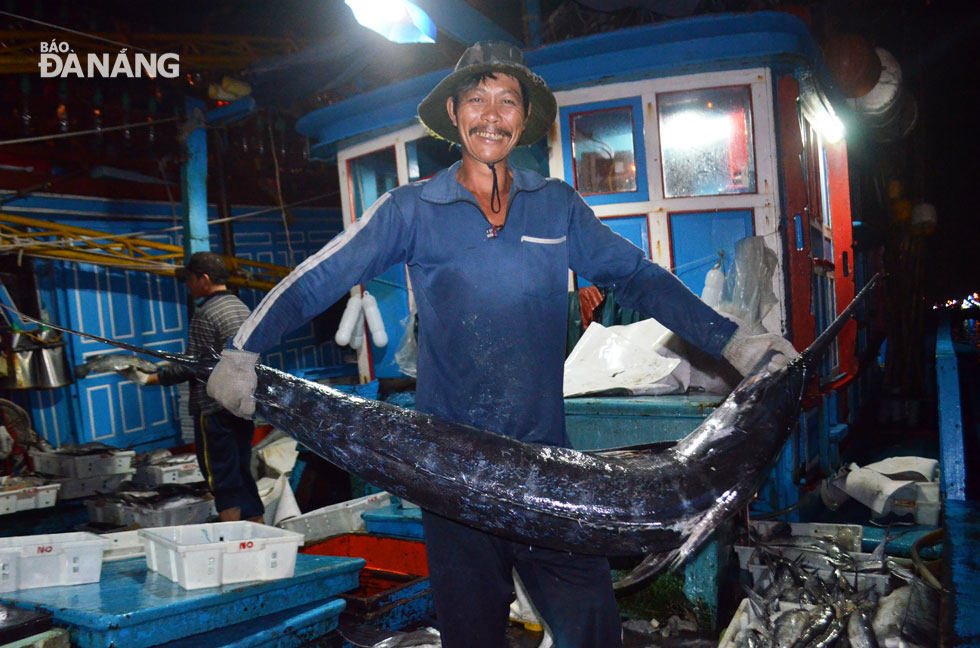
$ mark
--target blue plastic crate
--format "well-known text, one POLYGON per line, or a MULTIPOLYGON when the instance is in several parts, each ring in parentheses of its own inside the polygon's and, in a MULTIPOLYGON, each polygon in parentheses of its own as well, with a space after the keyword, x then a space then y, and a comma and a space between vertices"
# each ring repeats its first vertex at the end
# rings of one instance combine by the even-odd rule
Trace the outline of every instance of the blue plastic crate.
POLYGON ((404 509, 394 506, 380 507, 370 511, 365 511, 362 515, 368 533, 410 539, 423 539, 424 535, 422 527, 421 510, 416 508, 404 509))
POLYGON ((222 628, 200 635, 196 635, 164 644, 158 648, 199 648, 204 645, 213 648, 299 648, 309 646, 337 628, 340 614, 345 608, 345 602, 340 599, 331 599, 301 606, 222 628))
POLYGON ((52 587, 6 593, 0 599, 3 603, 29 609, 52 611, 56 625, 69 627, 72 645, 78 648, 104 648, 111 645, 133 648, 147 648, 205 632, 209 632, 294 608, 297 601, 324 601, 357 587, 359 572, 366 562, 360 558, 297 555, 294 577, 277 580, 231 584, 213 588, 186 590, 159 574, 149 571, 144 557, 104 563, 100 582, 68 587, 52 587))

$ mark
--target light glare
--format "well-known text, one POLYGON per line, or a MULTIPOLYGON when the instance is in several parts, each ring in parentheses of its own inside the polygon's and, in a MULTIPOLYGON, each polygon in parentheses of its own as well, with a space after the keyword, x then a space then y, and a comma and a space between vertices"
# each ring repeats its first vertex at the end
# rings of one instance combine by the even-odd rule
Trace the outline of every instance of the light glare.
POLYGON ((422 9, 407 0, 345 0, 345 4, 350 7, 358 23, 372 30, 394 43, 434 43, 436 38, 436 28, 434 23, 422 9))

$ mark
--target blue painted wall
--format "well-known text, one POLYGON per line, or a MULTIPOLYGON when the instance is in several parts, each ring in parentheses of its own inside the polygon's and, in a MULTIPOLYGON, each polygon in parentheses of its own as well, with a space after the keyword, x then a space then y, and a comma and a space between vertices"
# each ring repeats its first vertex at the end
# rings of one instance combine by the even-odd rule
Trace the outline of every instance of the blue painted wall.
MULTIPOLYGON (((186 291, 174 278, 62 261, 35 260, 40 296, 53 321, 102 336, 169 351, 184 351, 187 332, 186 291)), ((55 445, 96 441, 140 451, 181 444, 176 387, 139 387, 110 373, 92 375, 61 389, 24 391, 13 395, 29 408, 35 429, 55 445)), ((180 245, 180 233, 164 231, 172 225, 170 204, 37 196, 5 206, 5 211, 113 233, 137 233, 141 238, 180 245), (160 220, 137 220, 152 215, 160 220)), ((296 265, 323 245, 342 229, 339 209, 293 208, 289 236, 294 255, 290 264, 285 228, 276 214, 235 222, 236 256, 283 265, 296 265)), ((332 341, 333 331, 318 333, 311 322, 291 333, 262 359, 266 364, 288 371, 343 364, 343 353, 332 341)), ((114 350, 100 343, 68 336, 67 352, 71 369, 93 355, 114 350)), ((266 293, 254 290, 242 290, 241 298, 253 309, 266 293)), ((220 231, 213 227, 210 233, 211 248, 220 251, 220 231)), ((232 215, 250 212, 255 208, 234 207, 232 215)), ((209 218, 217 218, 216 210, 210 209, 209 218)))

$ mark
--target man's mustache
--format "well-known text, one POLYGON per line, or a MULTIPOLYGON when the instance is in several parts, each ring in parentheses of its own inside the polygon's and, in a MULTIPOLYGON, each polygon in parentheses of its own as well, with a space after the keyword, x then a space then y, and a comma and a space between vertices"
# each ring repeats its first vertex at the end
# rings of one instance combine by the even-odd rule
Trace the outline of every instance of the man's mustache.
POLYGON ((469 130, 469 135, 475 135, 480 132, 483 131, 499 134, 505 137, 512 137, 512 132, 502 129, 490 129, 483 127, 474 127, 469 130))

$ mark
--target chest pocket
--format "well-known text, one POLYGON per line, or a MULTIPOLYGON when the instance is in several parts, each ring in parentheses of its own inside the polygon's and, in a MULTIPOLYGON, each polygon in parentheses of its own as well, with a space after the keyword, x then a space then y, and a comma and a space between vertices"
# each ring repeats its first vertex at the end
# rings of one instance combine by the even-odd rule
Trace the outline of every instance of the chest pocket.
POLYGON ((568 290, 568 257, 566 237, 554 238, 544 238, 528 236, 521 236, 522 266, 522 286, 525 294, 541 297, 548 297, 565 294, 568 290))

